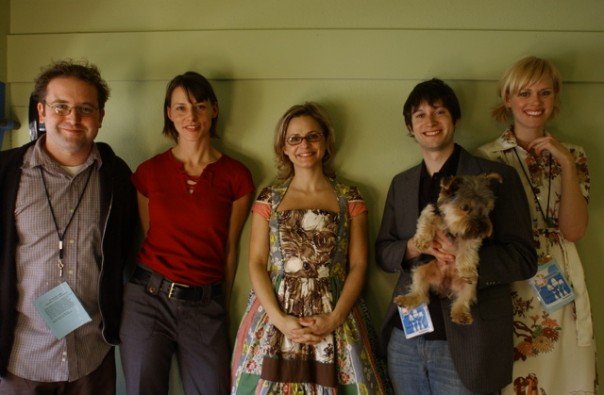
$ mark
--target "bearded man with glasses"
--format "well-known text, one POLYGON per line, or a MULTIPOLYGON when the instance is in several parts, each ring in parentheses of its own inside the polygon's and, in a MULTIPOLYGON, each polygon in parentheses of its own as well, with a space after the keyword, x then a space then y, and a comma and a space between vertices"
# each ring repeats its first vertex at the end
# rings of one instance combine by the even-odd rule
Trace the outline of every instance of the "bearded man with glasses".
POLYGON ((122 274, 132 243, 136 218, 136 195, 130 180, 131 172, 126 163, 106 144, 94 142, 102 123, 109 90, 97 67, 84 62, 62 61, 48 65, 36 79, 34 92, 39 117, 47 132, 30 144, 1 153, 0 159, 0 318, 0 394, 64 393, 69 394, 115 394, 115 366, 113 346, 119 344, 119 325, 122 307, 122 274))

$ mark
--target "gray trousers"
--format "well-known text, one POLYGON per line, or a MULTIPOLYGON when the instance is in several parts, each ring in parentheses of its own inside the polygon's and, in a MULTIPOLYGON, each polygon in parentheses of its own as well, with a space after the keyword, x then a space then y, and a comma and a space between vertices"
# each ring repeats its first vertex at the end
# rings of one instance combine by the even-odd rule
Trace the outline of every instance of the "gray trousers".
POLYGON ((226 325, 226 313, 223 294, 213 296, 207 300, 188 301, 169 299, 165 293, 154 295, 147 293, 144 286, 128 283, 125 288, 124 305, 120 335, 122 343, 120 347, 121 359, 124 371, 127 393, 131 395, 164 395, 168 393, 169 385, 169 375, 172 357, 175 353, 179 365, 181 378, 185 394, 227 394, 229 390, 229 371, 230 353, 228 343, 228 329, 226 325))

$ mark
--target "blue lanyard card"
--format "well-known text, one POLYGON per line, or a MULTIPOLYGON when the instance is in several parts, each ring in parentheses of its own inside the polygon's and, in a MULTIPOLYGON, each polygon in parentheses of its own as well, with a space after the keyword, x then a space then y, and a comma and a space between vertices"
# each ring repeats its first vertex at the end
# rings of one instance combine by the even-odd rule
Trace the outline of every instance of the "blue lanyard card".
POLYGON ((79 327, 91 321, 91 319, 79 300, 67 283, 64 282, 37 298, 34 302, 35 307, 44 320, 49 329, 57 339, 61 339, 79 327))
POLYGON ((547 263, 539 266, 537 273, 534 277, 529 280, 529 284, 531 285, 545 309, 550 313, 558 309, 571 302, 575 299, 575 294, 571 286, 561 271, 555 260, 552 260, 547 263))
POLYGON ((410 339, 417 336, 434 331, 434 329, 430 314, 426 304, 422 304, 415 309, 408 309, 397 305, 402 324, 406 339, 410 339))

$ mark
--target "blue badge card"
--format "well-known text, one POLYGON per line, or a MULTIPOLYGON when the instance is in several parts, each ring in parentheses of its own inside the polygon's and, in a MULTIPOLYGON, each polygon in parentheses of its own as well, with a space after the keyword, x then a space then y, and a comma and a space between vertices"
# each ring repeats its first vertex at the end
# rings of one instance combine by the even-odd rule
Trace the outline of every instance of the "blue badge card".
POLYGON ((549 262, 539 266, 537 273, 534 277, 529 280, 529 283, 533 288, 544 307, 550 313, 571 302, 575 299, 575 294, 571 286, 566 279, 560 269, 556 261, 552 260, 549 262))
POLYGON ((432 323, 429 311, 426 304, 423 304, 414 309, 409 309, 398 306, 398 309, 402 324, 406 339, 408 339, 427 333, 435 331, 432 323))
POLYGON ((46 324, 56 338, 60 339, 81 326, 92 320, 67 283, 64 282, 41 296, 34 301, 35 307, 44 320, 46 324))

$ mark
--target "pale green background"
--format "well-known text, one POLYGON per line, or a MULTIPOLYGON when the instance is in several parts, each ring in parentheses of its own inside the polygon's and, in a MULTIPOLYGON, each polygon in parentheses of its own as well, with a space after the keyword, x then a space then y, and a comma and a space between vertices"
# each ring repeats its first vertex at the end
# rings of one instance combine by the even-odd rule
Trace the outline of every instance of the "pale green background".
MULTIPOLYGON (((161 134, 163 92, 168 79, 191 68, 207 76, 216 88, 220 104, 219 147, 251 168, 257 186, 265 185, 273 178, 272 135, 275 121, 290 105, 311 99, 326 105, 336 126, 338 175, 360 186, 369 207, 371 245, 377 232, 388 185, 394 175, 420 161, 417 145, 404 133, 401 106, 413 85, 434 75, 445 79, 459 94, 463 113, 456 140, 470 150, 496 137, 504 128, 490 119, 489 110, 496 102, 496 82, 504 68, 520 57, 531 54, 549 58, 557 64, 565 80, 562 95, 562 114, 548 126, 552 134, 585 147, 590 160, 592 183, 589 232, 578 245, 587 276, 598 343, 604 345, 604 289, 599 282, 604 278, 603 195, 604 127, 604 2, 600 0, 417 1, 397 0, 302 1, 96 0, 0 0, 0 80, 9 83, 8 111, 26 126, 27 101, 35 74, 53 59, 85 57, 100 67, 112 90, 99 140, 108 142, 132 167, 169 146, 161 134)), ((378 271, 371 252, 366 294, 376 325, 381 321, 395 278, 378 271)), ((232 306, 234 335, 249 289, 246 264, 249 223, 242 236, 240 263, 232 306)), ((28 132, 25 127, 8 134, 4 148, 28 142, 28 132)))

